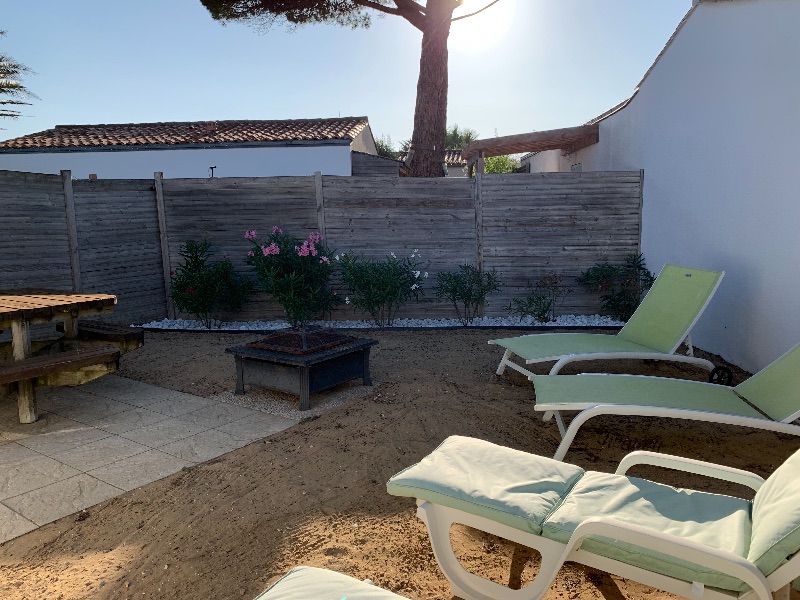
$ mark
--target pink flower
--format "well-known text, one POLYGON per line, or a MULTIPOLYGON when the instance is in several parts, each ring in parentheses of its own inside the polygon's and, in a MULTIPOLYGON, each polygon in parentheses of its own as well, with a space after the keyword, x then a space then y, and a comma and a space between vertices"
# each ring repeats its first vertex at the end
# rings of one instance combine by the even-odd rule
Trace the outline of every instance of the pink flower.
POLYGON ((313 244, 319 243, 323 240, 323 236, 317 232, 314 232, 309 235, 309 241, 313 244))
POLYGON ((268 246, 262 246, 261 249, 264 256, 276 255, 280 254, 280 249, 274 241, 268 246))
POLYGON ((253 239, 255 238, 257 234, 256 230, 249 230, 245 232, 244 237, 246 239, 253 239))
MULTIPOLYGON (((304 241, 301 247, 295 246, 296 253, 297 251, 298 256, 305 257, 311 255, 311 247, 309 245, 308 241, 304 241)), ((316 251, 313 252, 316 254, 316 251)))
POLYGON ((254 252, 252 250, 250 251, 249 251, 247 255, 250 257, 253 257, 254 256, 254 252))
POLYGON ((278 226, 274 226, 272 229, 272 234, 281 234, 283 233, 282 229, 278 226))
POLYGON ((326 256, 322 256, 319 262, 321 263, 319 264, 330 264, 330 261, 328 257, 326 256))

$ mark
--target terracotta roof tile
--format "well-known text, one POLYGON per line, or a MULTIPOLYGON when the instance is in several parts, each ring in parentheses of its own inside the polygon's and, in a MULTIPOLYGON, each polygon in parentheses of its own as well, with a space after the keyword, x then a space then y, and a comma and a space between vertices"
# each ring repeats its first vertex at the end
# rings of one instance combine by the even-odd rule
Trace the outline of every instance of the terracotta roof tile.
POLYGON ((83 148, 91 147, 207 144, 343 140, 352 140, 368 126, 368 119, 364 117, 344 117, 325 119, 274 120, 248 120, 113 124, 83 125, 59 125, 52 129, 0 142, 0 149, 83 148))

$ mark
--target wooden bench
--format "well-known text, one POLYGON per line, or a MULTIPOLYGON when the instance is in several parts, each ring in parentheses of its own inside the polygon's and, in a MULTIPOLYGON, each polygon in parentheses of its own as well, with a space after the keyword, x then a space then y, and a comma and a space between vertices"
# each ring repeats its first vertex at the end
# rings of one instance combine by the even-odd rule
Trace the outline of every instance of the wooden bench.
POLYGON ((55 353, 0 363, 0 386, 7 386, 16 382, 18 409, 20 423, 34 423, 38 417, 36 403, 35 386, 71 386, 80 385, 117 370, 121 351, 115 347, 96 347, 55 353))
POLYGON ((61 352, 12 361, 0 364, 0 384, 6 384, 26 380, 36 380, 36 384, 48 386, 59 385, 78 385, 92 380, 101 374, 109 373, 117 369, 121 350, 115 347, 97 347, 93 348, 61 352))
MULTIPOLYGON (((79 340, 91 342, 101 342, 104 346, 115 345, 124 353, 137 349, 144 345, 144 333, 143 329, 132 328, 128 326, 105 322, 80 319, 78 323, 78 330, 77 335, 79 340)), ((63 324, 58 323, 56 328, 63 331, 63 324)))

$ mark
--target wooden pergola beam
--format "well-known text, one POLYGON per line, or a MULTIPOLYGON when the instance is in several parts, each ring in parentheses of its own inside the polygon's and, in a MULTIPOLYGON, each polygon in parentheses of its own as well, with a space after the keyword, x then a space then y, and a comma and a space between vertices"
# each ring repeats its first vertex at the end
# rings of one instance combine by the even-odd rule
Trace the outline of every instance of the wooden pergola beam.
POLYGON ((530 152, 538 152, 546 150, 561 149, 572 152, 599 142, 599 123, 567 128, 477 140, 470 142, 461 155, 470 163, 474 163, 479 153, 485 158, 494 156, 530 152))

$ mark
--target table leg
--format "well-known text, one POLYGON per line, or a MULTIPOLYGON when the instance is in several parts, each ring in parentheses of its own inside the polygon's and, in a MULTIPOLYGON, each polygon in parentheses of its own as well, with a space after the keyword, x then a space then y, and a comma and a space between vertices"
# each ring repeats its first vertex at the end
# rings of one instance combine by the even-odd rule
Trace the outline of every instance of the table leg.
POLYGON ((245 391, 244 386, 244 377, 242 359, 240 356, 235 356, 236 377, 236 381, 235 394, 238 395, 244 394, 245 391))
POLYGON ((77 319, 71 316, 69 316, 64 319, 63 323, 64 327, 64 335, 65 339, 69 340, 73 340, 77 338, 77 319))
MULTIPOLYGON (((18 410, 20 423, 32 423, 36 421, 38 417, 37 412, 35 390, 33 380, 22 380, 17 383, 18 395, 18 410)), ((14 360, 23 360, 31 356, 31 345, 28 321, 12 322, 12 351, 14 360)))
POLYGON ((307 366, 299 366, 300 387, 300 409, 301 411, 310 409, 310 368, 307 366))
POLYGON ((362 352, 363 360, 363 370, 362 381, 363 385, 368 386, 372 386, 373 384, 370 373, 369 364, 370 351, 370 347, 366 347, 362 352))

